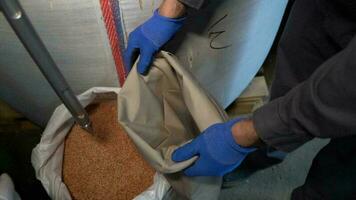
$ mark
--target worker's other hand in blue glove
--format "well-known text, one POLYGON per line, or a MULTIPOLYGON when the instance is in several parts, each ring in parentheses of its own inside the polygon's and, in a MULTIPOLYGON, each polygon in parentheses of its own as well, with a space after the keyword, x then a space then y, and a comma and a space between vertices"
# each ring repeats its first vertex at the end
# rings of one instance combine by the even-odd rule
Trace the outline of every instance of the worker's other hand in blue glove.
POLYGON ((181 17, 176 19, 167 17, 160 15, 158 8, 154 13, 152 17, 147 21, 135 29, 129 36, 127 48, 124 53, 124 62, 127 72, 131 70, 132 66, 140 54, 139 61, 137 67, 138 72, 141 74, 146 74, 152 62, 154 56, 161 47, 173 37, 176 32, 180 29, 183 24, 185 17, 181 17))
MULTIPOLYGON (((208 128, 193 141, 175 150, 172 156, 172 161, 179 162, 190 159, 194 156, 198 156, 198 159, 189 167, 184 170, 185 175, 190 176, 222 176, 238 167, 249 153, 253 152, 256 148, 245 148, 236 143, 236 138, 239 138, 239 133, 234 132, 244 129, 243 131, 254 131, 252 121, 248 120, 241 121, 239 118, 225 123, 221 123, 213 125, 208 128), (252 126, 252 130, 249 126, 252 126)), ((252 133, 251 135, 241 139, 246 145, 253 145, 259 141, 256 133, 252 133)))

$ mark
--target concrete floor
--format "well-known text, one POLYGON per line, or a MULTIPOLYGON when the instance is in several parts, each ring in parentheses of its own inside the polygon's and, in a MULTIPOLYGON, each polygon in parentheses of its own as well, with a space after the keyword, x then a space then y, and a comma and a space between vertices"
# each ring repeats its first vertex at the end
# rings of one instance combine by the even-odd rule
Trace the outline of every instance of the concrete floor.
POLYGON ((230 187, 223 189, 220 198, 222 200, 248 200, 285 200, 290 199, 290 195, 293 189, 298 186, 303 184, 313 159, 319 150, 328 143, 329 140, 325 139, 314 139, 288 155, 281 163, 265 169, 257 171, 251 174, 238 169, 231 176, 237 177, 237 180, 230 184, 230 187))

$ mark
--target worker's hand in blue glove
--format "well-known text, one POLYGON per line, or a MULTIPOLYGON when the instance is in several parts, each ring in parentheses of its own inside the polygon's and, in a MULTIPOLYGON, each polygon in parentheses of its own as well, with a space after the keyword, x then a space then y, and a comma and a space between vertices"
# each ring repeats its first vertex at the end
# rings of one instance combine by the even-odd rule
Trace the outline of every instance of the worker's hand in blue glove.
POLYGON ((132 66, 139 55, 140 55, 140 59, 137 66, 137 69, 139 73, 143 74, 147 73, 152 61, 155 54, 164 44, 170 40, 173 36, 180 28, 183 24, 185 17, 183 17, 176 19, 165 17, 159 14, 158 10, 156 10, 151 18, 143 24, 136 28, 129 36, 127 48, 124 53, 124 63, 127 71, 130 71, 132 66))
POLYGON ((255 148, 245 148, 237 144, 234 139, 232 133, 232 126, 241 119, 236 119, 225 123, 221 123, 213 125, 206 129, 204 132, 191 142, 175 150, 172 156, 172 160, 176 162, 180 162, 191 158, 198 155, 198 159, 189 167, 184 170, 185 175, 190 176, 222 176, 238 167, 249 153, 255 150, 255 148))

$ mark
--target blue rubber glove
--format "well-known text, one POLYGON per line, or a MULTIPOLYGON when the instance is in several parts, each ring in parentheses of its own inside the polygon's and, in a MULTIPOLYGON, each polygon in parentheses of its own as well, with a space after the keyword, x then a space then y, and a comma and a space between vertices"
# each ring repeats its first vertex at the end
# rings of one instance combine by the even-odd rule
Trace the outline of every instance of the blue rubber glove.
POLYGON ((139 73, 143 74, 147 73, 153 58, 156 52, 167 42, 168 42, 181 27, 186 17, 175 19, 169 18, 159 15, 158 10, 156 10, 151 18, 144 23, 138 27, 129 35, 128 44, 127 48, 124 53, 124 62, 127 72, 131 70, 132 66, 139 55, 140 55, 140 59, 138 63, 137 69, 139 73))
POLYGON ((242 119, 237 119, 224 123, 214 124, 205 130, 204 132, 191 142, 175 150, 172 155, 172 161, 179 162, 189 159, 194 156, 199 156, 198 160, 189 167, 184 170, 185 175, 190 176, 222 176, 238 167, 249 153, 255 150, 255 148, 243 148, 236 143, 232 135, 231 129, 233 125, 242 119))

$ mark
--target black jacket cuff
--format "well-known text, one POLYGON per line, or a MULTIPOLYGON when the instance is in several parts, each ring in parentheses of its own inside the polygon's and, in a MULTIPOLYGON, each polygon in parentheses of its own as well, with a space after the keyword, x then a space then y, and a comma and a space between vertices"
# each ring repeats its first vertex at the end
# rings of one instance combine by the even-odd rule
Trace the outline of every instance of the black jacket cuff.
POLYGON ((288 126, 288 122, 283 121, 281 114, 281 107, 283 103, 283 97, 281 97, 272 101, 255 111, 252 118, 256 132, 262 141, 271 146, 279 150, 283 151, 288 152, 292 151, 311 139, 310 137, 303 134, 299 135, 291 132, 288 126))
POLYGON ((204 2, 204 0, 178 0, 182 3, 187 6, 191 8, 198 9, 200 9, 202 6, 204 2))

